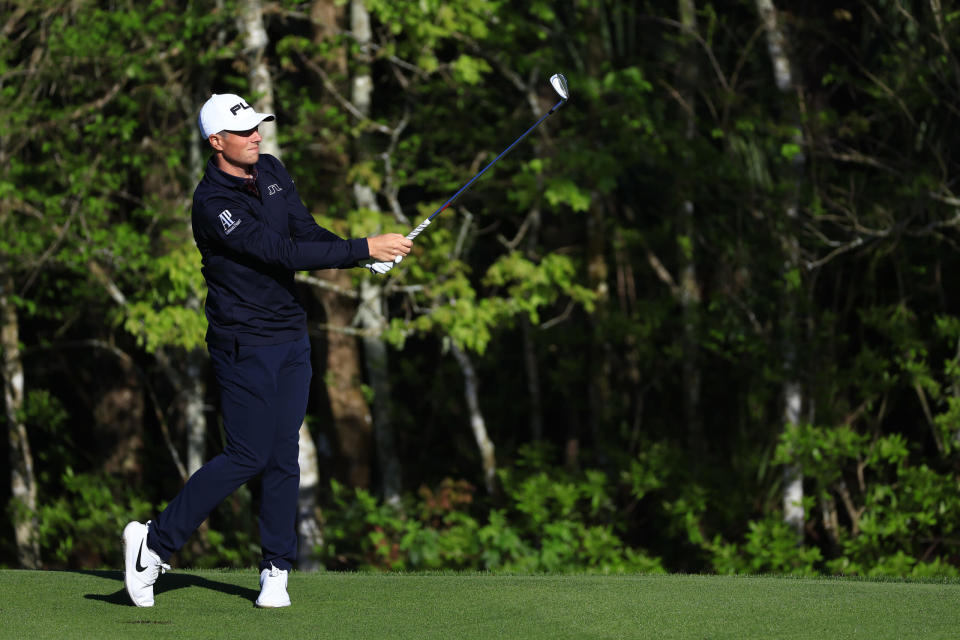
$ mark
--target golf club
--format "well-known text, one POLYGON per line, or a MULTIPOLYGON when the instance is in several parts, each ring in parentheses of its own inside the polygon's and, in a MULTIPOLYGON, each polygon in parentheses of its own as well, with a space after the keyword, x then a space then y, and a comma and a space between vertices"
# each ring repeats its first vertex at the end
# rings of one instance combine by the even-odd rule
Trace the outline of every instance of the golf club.
MULTIPOLYGON (((566 103, 569 97, 568 85, 565 76, 561 74, 554 74, 550 79, 551 85, 561 99, 545 114, 456 192, 441 206, 407 235, 407 239, 413 240, 431 223, 433 219, 449 206, 454 200, 468 188, 493 165, 510 151, 549 116, 566 103)), ((402 256, 397 256, 394 261, 376 262, 367 265, 371 272, 377 274, 385 273, 402 260, 402 256)))

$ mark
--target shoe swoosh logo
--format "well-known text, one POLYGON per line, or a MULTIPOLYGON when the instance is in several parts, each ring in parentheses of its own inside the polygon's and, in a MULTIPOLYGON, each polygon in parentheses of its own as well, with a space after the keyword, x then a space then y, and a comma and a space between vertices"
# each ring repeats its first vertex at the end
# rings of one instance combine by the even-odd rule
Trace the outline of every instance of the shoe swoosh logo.
POLYGON ((136 563, 136 571, 139 573, 147 570, 147 567, 143 566, 141 561, 143 546, 142 542, 139 550, 136 563))

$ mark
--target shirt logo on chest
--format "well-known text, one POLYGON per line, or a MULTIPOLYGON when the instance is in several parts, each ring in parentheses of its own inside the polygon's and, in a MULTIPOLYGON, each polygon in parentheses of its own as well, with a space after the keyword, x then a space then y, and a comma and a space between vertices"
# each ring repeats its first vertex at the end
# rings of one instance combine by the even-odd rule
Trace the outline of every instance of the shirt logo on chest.
POLYGON ((231 212, 227 209, 218 214, 220 221, 223 226, 225 235, 228 235, 239 225, 241 221, 240 219, 234 220, 231 212))
POLYGON ((267 190, 267 195, 273 195, 278 192, 283 190, 282 189, 279 185, 275 184, 268 185, 267 190))

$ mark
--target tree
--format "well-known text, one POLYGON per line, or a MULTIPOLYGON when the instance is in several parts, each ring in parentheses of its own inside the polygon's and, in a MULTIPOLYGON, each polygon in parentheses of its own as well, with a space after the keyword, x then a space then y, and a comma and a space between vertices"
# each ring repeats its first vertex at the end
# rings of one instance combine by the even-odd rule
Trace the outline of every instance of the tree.
MULTIPOLYGON (((785 218, 785 227, 781 239, 784 250, 784 279, 786 283, 781 320, 783 331, 783 363, 785 379, 783 388, 784 404, 783 421, 785 429, 800 423, 804 406, 803 385, 799 378, 798 353, 801 349, 800 320, 798 316, 802 305, 802 285, 795 281, 801 272, 800 243, 796 236, 796 226, 800 214, 798 201, 802 188, 801 184, 804 167, 802 124, 796 95, 797 91, 794 68, 787 51, 786 37, 776 9, 771 0, 757 0, 757 10, 765 32, 776 85, 787 101, 786 112, 795 132, 790 143, 792 177, 786 178, 795 182, 786 192, 782 206, 785 218)), ((783 513, 785 522, 795 531, 799 541, 803 540, 805 516, 803 502, 803 469, 797 465, 786 465, 783 471, 783 513)))
POLYGON ((15 304, 14 279, 6 266, 3 271, 3 284, 0 290, 0 311, 2 318, 0 329, 0 344, 3 350, 4 403, 9 445, 10 482, 12 497, 9 507, 12 518, 19 565, 25 568, 38 568, 40 564, 40 551, 38 538, 37 497, 37 484, 29 438, 23 415, 24 407, 24 374, 20 349, 19 322, 15 304))

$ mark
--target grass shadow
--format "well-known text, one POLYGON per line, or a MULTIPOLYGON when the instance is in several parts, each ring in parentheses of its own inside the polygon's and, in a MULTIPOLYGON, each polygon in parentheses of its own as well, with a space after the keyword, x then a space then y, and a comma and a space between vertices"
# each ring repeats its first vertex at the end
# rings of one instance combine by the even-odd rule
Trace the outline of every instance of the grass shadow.
MULTIPOLYGON (((259 595, 259 591, 252 589, 189 574, 168 573, 160 576, 154 588, 155 596, 159 596, 165 592, 192 587, 202 588, 238 597, 253 603, 259 595)), ((115 605, 132 606, 123 584, 123 571, 95 570, 76 570, 71 572, 87 575, 91 575, 119 582, 119 589, 115 592, 108 594, 97 594, 89 593, 84 595, 85 599, 95 600, 115 605)))

